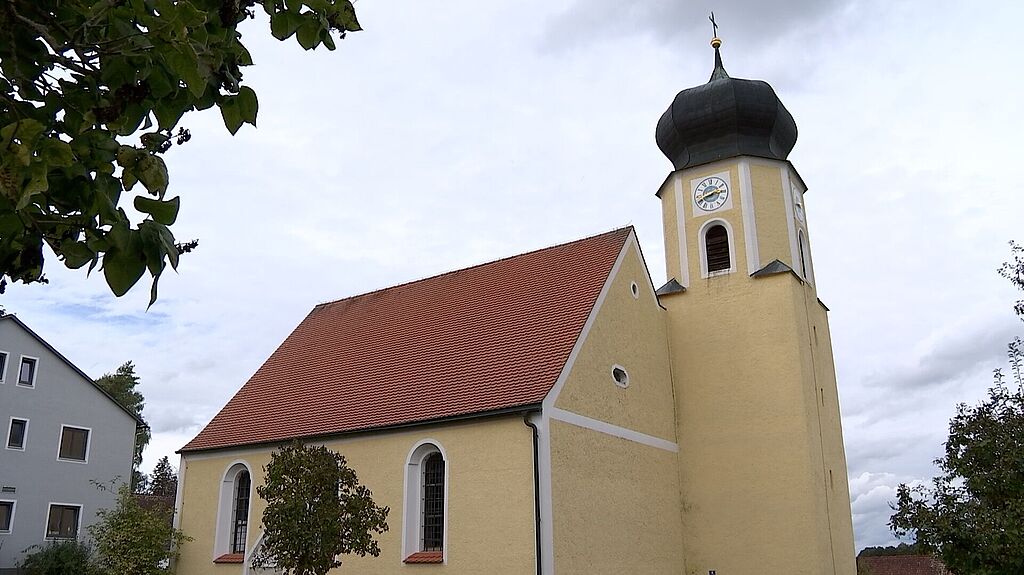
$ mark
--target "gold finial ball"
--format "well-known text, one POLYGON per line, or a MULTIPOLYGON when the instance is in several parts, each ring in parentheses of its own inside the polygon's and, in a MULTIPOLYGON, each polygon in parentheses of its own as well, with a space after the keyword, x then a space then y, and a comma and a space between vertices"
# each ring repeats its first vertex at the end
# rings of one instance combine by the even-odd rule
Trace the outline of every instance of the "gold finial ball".
POLYGON ((722 45, 722 41, 719 37, 714 37, 711 41, 710 43, 713 48, 717 49, 722 45))

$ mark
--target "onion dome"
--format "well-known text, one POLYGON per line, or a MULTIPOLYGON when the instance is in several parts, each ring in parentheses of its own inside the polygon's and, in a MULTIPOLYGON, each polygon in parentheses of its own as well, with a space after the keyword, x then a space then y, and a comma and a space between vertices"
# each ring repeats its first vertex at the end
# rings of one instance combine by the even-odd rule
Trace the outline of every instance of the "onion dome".
POLYGON ((710 79, 706 84, 681 91, 659 120, 656 131, 656 140, 659 147, 678 170, 736 156, 746 155, 781 160, 785 160, 795 144, 797 137, 797 128, 793 118, 769 84, 763 81, 732 78, 725 71, 719 49, 721 42, 716 36, 711 43, 715 50, 715 67, 710 79))

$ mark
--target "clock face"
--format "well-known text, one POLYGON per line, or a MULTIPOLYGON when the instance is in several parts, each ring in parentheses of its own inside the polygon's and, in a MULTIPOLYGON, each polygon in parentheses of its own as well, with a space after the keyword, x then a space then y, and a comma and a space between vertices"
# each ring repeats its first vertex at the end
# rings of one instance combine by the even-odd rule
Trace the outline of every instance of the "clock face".
POLYGON ((717 209, 724 205, 728 198, 730 191, 727 182, 719 177, 713 176, 701 180, 694 189, 694 200, 696 205, 703 211, 712 211, 717 209))

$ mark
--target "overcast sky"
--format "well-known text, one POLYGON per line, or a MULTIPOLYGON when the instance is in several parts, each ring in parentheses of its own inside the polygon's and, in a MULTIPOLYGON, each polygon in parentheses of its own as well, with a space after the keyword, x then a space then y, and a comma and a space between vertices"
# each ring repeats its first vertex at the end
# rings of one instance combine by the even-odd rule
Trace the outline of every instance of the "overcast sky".
POLYGON ((809 186, 806 205, 820 298, 830 307, 858 549, 893 542, 886 526, 896 484, 930 479, 957 402, 983 398, 994 368, 1003 366, 1006 343, 1024 327, 1012 314, 1013 288, 995 273, 1013 238, 1023 242, 1024 189, 1020 183, 1024 42, 1018 28, 1024 12, 1021 2, 990 2, 982 12, 953 1, 807 0, 771 3, 760 1, 469 1, 362 0, 356 6, 365 31, 350 35, 335 52, 304 53, 294 42, 274 42, 262 14, 243 29, 256 63, 244 76, 260 97, 259 127, 229 137, 216 111, 186 117, 193 141, 168 153, 172 195, 181 194, 182 208, 174 231, 181 240, 199 237, 201 246, 161 281, 160 301, 147 312, 148 284, 119 300, 110 295, 100 273, 88 278, 49 259, 46 286, 9 286, 1 302, 91 376, 111 372, 128 359, 136 363, 154 436, 145 456, 146 469, 193 437, 316 304, 632 224, 636 227, 656 286, 665 280, 660 204, 654 193, 672 167, 653 142, 656 121, 678 91, 707 81, 713 63, 707 12, 716 10, 726 68, 732 76, 769 80, 797 121, 801 135, 790 158, 809 186))

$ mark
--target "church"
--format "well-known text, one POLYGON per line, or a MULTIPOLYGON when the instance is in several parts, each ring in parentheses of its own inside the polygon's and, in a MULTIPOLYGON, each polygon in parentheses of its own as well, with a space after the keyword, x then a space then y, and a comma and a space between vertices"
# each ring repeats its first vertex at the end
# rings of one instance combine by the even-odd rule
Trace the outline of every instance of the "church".
POLYGON ((827 309, 817 296, 803 180, 787 158, 797 139, 796 122, 767 82, 729 77, 715 37, 711 80, 678 93, 656 125, 656 143, 674 167, 655 194, 663 213, 667 284, 655 288, 634 229, 630 227, 316 306, 202 431, 181 449, 176 522, 193 540, 183 546, 176 568, 182 575, 255 573, 248 561, 261 544, 261 517, 265 505, 255 493, 274 448, 296 438, 339 451, 389 514, 379 557, 347 557, 337 573, 790 575, 855 575, 852 517, 827 309))

